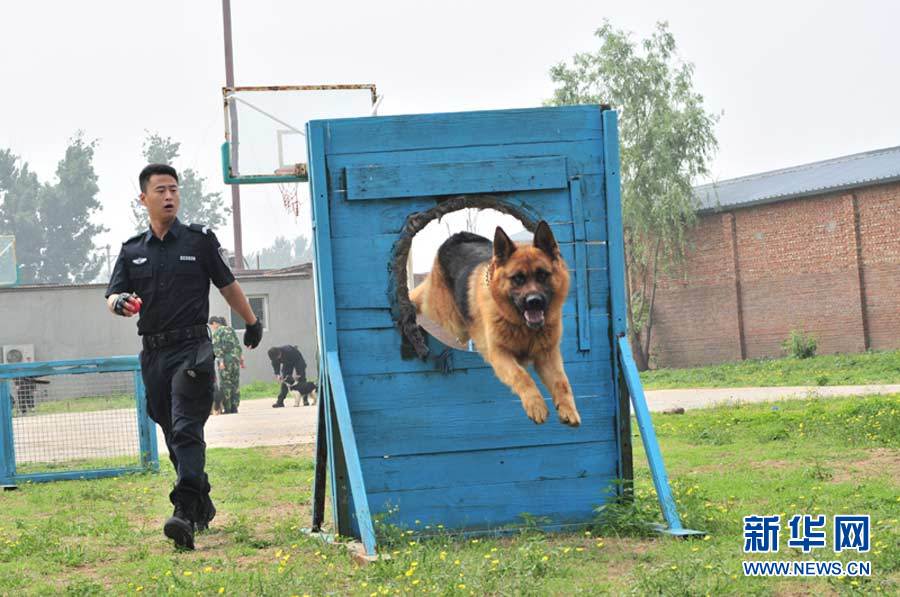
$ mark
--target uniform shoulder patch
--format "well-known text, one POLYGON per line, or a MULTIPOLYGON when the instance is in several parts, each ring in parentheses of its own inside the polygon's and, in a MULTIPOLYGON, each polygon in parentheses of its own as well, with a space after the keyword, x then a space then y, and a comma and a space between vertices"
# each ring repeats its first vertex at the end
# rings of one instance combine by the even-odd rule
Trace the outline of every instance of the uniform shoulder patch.
POLYGON ((190 223, 188 228, 196 232, 202 233, 206 235, 210 234, 211 232, 210 228, 207 226, 195 223, 190 223))

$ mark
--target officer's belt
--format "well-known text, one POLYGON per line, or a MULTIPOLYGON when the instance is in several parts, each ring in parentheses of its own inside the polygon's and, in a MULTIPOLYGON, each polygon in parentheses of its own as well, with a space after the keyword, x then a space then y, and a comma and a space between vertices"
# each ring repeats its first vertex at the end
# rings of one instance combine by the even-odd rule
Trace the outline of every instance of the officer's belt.
POLYGON ((187 340, 192 339, 209 338, 209 332, 206 324, 200 324, 190 327, 166 331, 158 334, 146 335, 142 337, 143 346, 145 350, 157 349, 172 345, 187 340))

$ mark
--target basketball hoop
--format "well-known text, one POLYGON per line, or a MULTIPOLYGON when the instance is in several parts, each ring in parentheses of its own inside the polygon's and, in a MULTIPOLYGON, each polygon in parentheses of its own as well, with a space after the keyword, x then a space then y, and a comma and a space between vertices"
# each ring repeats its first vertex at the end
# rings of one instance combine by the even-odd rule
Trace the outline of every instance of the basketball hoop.
POLYGON ((298 197, 299 183, 296 182, 292 183, 279 183, 278 188, 283 200, 283 204, 286 210, 294 215, 296 219, 299 215, 299 202, 298 197))

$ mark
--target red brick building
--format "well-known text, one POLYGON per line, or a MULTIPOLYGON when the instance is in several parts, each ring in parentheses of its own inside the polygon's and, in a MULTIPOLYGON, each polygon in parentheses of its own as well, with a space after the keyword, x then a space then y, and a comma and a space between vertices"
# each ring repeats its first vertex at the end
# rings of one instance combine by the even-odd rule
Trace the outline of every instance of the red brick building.
POLYGON ((821 353, 847 353, 900 348, 900 147, 863 153, 697 187, 701 208, 685 267, 663 279, 657 292, 651 341, 651 355, 657 366, 686 366, 782 355, 781 344, 793 328, 815 335, 821 353))

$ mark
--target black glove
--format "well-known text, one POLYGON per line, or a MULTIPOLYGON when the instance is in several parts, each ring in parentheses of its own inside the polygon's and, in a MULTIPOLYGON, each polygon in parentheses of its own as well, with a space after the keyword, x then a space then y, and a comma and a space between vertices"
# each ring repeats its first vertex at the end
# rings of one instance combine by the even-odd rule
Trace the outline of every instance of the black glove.
POLYGON ((113 307, 115 313, 122 316, 126 316, 125 310, 125 306, 127 302, 131 299, 135 297, 135 295, 131 293, 122 293, 118 295, 113 307))
POLYGON ((258 318, 256 323, 251 325, 251 324, 246 325, 243 344, 250 348, 255 348, 260 344, 263 334, 263 327, 258 318))

